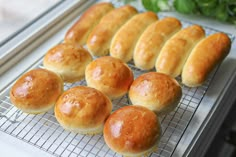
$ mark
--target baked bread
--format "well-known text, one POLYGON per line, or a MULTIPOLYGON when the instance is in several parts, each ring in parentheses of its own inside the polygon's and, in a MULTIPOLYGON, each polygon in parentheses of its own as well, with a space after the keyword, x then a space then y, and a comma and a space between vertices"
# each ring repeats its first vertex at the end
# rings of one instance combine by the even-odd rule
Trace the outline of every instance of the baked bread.
POLYGON ((133 74, 130 68, 124 63, 119 59, 111 57, 112 56, 105 56, 97 59, 92 62, 88 65, 86 69, 85 74, 86 81, 88 86, 95 88, 101 91, 111 99, 115 99, 120 97, 127 93, 131 84, 133 81, 133 74))
POLYGON ((13 104, 18 108, 24 112, 34 114, 44 113, 52 108, 63 91, 63 82, 61 78, 56 74, 50 71, 43 69, 34 69, 27 72, 20 77, 13 85, 10 91, 10 99, 13 104))
POLYGON ((104 126, 104 138, 107 145, 114 151, 124 156, 147 156, 156 150, 161 134, 161 129, 160 124, 156 115, 151 111, 144 107, 138 106, 126 106, 119 109, 112 113, 107 120, 104 126))
POLYGON ((153 68, 154 68, 156 59, 159 54, 160 51, 166 41, 174 34, 180 30, 182 26, 179 20, 173 17, 167 17, 165 18, 160 20, 153 23, 149 26, 147 28, 142 34, 139 39, 135 47, 133 58, 134 60, 135 66, 143 70, 149 70, 153 68))
POLYGON ((200 40, 204 38, 205 34, 205 32, 201 26, 195 25, 193 25, 183 29, 177 33, 167 41, 161 50, 161 51, 156 61, 155 65, 157 72, 159 72, 167 74, 173 76, 171 77, 176 77, 181 74, 183 66, 187 59, 190 53, 193 48, 200 40))
POLYGON ((129 93, 129 97, 132 103, 133 104, 142 106, 146 107, 159 115, 163 115, 168 113, 174 110, 177 106, 180 101, 182 94, 182 90, 178 82, 173 78, 167 75, 162 73, 153 72, 150 72, 143 74, 138 77, 135 79, 130 87, 129 93))
POLYGON ((134 15, 137 14, 137 10, 133 7, 129 5, 126 5, 119 8, 113 10, 106 14, 100 21, 97 26, 93 29, 88 38, 87 43, 87 47, 91 54, 95 56, 104 56, 108 54, 109 54, 109 50, 112 38, 119 28, 134 15))
POLYGON ((231 41, 229 37, 226 34, 222 33, 216 33, 209 36, 202 40, 195 46, 185 64, 183 69, 182 76, 182 81, 186 86, 193 87, 199 86, 204 83, 209 73, 213 70, 215 66, 221 62, 228 54, 230 50, 231 46, 231 41))
POLYGON ((88 64, 92 61, 92 57, 87 50, 80 46, 76 46, 73 44, 66 43, 62 43, 55 46, 48 51, 44 57, 43 64, 45 68, 54 72, 58 74, 63 78, 64 82, 68 82, 72 83, 78 81, 79 81, 84 78, 85 74, 85 69, 88 64))
POLYGON ((86 39, 87 41, 88 36, 91 31, 99 22, 102 17, 114 8, 114 7, 111 3, 107 2, 102 2, 104 3, 98 3, 94 5, 89 8, 83 13, 79 19, 67 32, 64 38, 64 42, 78 45, 82 45, 86 44, 86 39))
POLYGON ((158 18, 156 14, 152 12, 143 12, 145 13, 140 13, 136 15, 135 15, 120 28, 114 36, 111 43, 110 51, 110 55, 116 58, 118 58, 125 62, 126 62, 130 61, 133 57, 133 52, 136 44, 140 36, 146 28, 148 26, 152 23, 156 21, 158 18))
POLYGON ((58 121, 63 128, 67 130, 75 133, 86 134, 95 134, 100 133, 102 132, 105 121, 110 114, 110 113, 112 109, 112 104, 110 100, 101 92, 93 88, 88 87, 84 86, 79 86, 71 88, 70 89, 66 91, 61 95, 56 103, 55 108, 55 116, 58 121))

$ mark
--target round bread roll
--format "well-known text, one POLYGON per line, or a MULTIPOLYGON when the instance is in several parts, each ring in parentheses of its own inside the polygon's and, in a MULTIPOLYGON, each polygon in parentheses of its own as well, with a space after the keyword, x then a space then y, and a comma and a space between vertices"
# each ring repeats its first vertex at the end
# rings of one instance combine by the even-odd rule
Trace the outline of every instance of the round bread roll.
POLYGON ((73 44, 63 43, 58 45, 57 45, 49 50, 46 54, 43 61, 43 64, 45 68, 54 72, 58 74, 63 78, 64 82, 68 82, 72 83, 78 81, 79 81, 84 78, 86 66, 92 61, 92 57, 87 50, 82 47, 76 46, 73 44))
POLYGON ((140 106, 126 106, 119 109, 110 115, 106 122, 104 126, 104 138, 106 143, 112 150, 125 156, 146 156, 156 150, 159 140, 161 136, 161 129, 160 124, 156 115, 151 111, 144 107, 140 106))
POLYGON ((51 109, 54 105, 59 96, 62 94, 63 90, 63 82, 61 78, 56 74, 50 71, 43 69, 34 69, 24 74, 15 82, 10 91, 10 99, 13 104, 24 112, 33 114, 37 114, 45 112, 51 109))
POLYGON ((93 88, 88 87, 84 86, 78 86, 70 89, 62 94, 56 103, 55 108, 55 116, 58 121, 65 130, 71 131, 75 133, 86 134, 95 134, 100 133, 102 132, 105 121, 110 114, 110 113, 112 109, 112 104, 108 97, 107 97, 101 92, 93 88))
POLYGON ((87 83, 88 86, 95 88, 101 91, 105 94, 111 99, 115 99, 120 97, 127 93, 131 84, 133 81, 133 74, 130 68, 123 62, 120 59, 114 58, 110 56, 104 56, 106 57, 101 57, 95 60, 88 65, 85 72, 85 76, 87 83))
POLYGON ((134 80, 130 88, 129 93, 129 97, 132 103, 133 104, 142 106, 146 107, 152 111, 153 111, 159 115, 164 114, 166 114, 174 110, 177 106, 181 98, 182 94, 182 90, 178 82, 173 78, 168 75, 156 72, 150 72, 139 76, 139 77, 134 80))

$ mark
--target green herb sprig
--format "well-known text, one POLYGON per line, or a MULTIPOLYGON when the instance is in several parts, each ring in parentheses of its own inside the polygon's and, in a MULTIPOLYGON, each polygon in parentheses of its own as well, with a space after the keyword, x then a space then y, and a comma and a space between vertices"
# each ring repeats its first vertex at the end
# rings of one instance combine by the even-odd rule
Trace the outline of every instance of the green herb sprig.
POLYGON ((236 0, 175 0, 171 1, 165 0, 142 0, 142 3, 145 8, 145 9, 156 12, 170 10, 174 9, 178 12, 186 14, 200 14, 206 16, 215 18, 222 21, 227 21, 236 24, 236 0))

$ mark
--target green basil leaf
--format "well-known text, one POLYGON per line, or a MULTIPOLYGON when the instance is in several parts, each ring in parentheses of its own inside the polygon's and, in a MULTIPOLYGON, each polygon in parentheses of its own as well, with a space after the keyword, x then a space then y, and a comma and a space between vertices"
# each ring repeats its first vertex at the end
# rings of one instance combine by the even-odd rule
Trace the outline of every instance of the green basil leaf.
POLYGON ((168 3, 168 0, 158 0, 157 3, 158 8, 159 7, 161 11, 170 10, 170 7, 168 3))
POLYGON ((150 10, 152 10, 153 9, 152 2, 151 0, 142 0, 142 3, 145 9, 150 10))
POLYGON ((222 21, 226 21, 227 20, 229 16, 227 12, 227 6, 225 4, 221 4, 217 6, 215 10, 214 14, 216 18, 222 21))
POLYGON ((157 1, 159 0, 142 0, 142 3, 145 8, 145 9, 156 12, 160 11, 160 9, 157 5, 157 1))
POLYGON ((201 7, 200 10, 201 13, 206 16, 213 16, 214 14, 215 8, 207 7, 201 7))
POLYGON ((157 12, 159 12, 161 10, 157 4, 158 4, 158 0, 151 0, 152 4, 152 11, 157 12))
POLYGON ((227 10, 228 14, 232 16, 236 16, 236 2, 235 4, 231 3, 233 4, 228 4, 227 6, 227 10))
POLYGON ((218 2, 218 0, 196 0, 197 5, 201 8, 204 7, 206 7, 211 8, 216 6, 218 2))
POLYGON ((189 0, 174 0, 174 6, 175 8, 178 12, 187 14, 188 13, 192 13, 196 12, 197 8, 195 1, 189 0))

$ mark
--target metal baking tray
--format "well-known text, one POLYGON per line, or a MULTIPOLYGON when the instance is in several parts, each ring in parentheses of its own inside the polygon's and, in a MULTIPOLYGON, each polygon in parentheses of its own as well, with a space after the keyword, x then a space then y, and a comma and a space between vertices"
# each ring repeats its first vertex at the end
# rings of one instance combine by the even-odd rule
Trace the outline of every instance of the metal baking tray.
MULTIPOLYGON (((121 156, 109 149, 105 143, 102 134, 93 136, 77 134, 66 131, 59 125, 54 116, 53 110, 43 114, 35 115, 27 114, 22 112, 12 105, 9 99, 9 90, 16 79, 22 74, 27 71, 38 67, 43 68, 42 64, 43 54, 42 52, 41 56, 35 59, 27 65, 28 62, 24 61, 23 63, 25 67, 19 73, 2 91, 0 97, 0 131, 41 150, 44 151, 53 156, 60 156, 64 157, 71 156, 97 156, 101 157, 108 156, 106 157, 121 156)), ((160 117, 160 119, 162 130, 162 136, 158 148, 151 156, 156 157, 186 156, 190 153, 185 150, 191 150, 191 146, 196 142, 198 134, 201 130, 202 125, 206 123, 208 119, 205 119, 213 108, 213 106, 217 103, 209 101, 211 107, 207 113, 202 112, 203 117, 199 119, 199 113, 209 97, 208 93, 212 91, 210 88, 213 83, 216 76, 220 68, 218 66, 210 75, 202 86, 195 88, 190 88, 181 84, 182 87, 183 95, 180 102, 175 110, 169 114, 160 117), (199 121, 196 121, 196 116, 199 121), (192 131, 192 134, 188 133, 192 131), (185 144, 187 140, 187 145, 185 144)), ((40 43, 40 45, 48 45, 45 47, 38 47, 32 50, 34 51, 44 51, 53 45, 55 45, 62 40, 62 37, 68 27, 68 25, 60 34, 60 39, 40 43)), ((126 95, 121 98, 112 101, 113 105, 113 111, 121 107, 131 104, 127 95, 126 95)), ((146 72, 148 72, 137 69, 132 62, 127 63, 131 68, 135 77, 146 72)), ((86 85, 86 81, 82 80, 73 84, 64 83, 64 89, 66 90, 72 87, 80 85, 86 85)), ((220 31, 209 27, 203 26, 207 35, 220 31)), ((186 27, 195 23, 185 20, 181 20, 183 27, 186 27)), ((236 35, 228 33, 233 43, 236 35)), ((112 1, 116 7, 122 5, 116 1, 112 1)), ((181 83, 181 78, 179 77, 176 79, 181 83)), ((162 19, 165 15, 158 16, 162 19)), ((221 96, 217 92, 217 97, 221 96)), ((75 21, 75 20, 70 23, 70 25, 75 21)), ((218 91, 223 92, 223 89, 218 91)))

